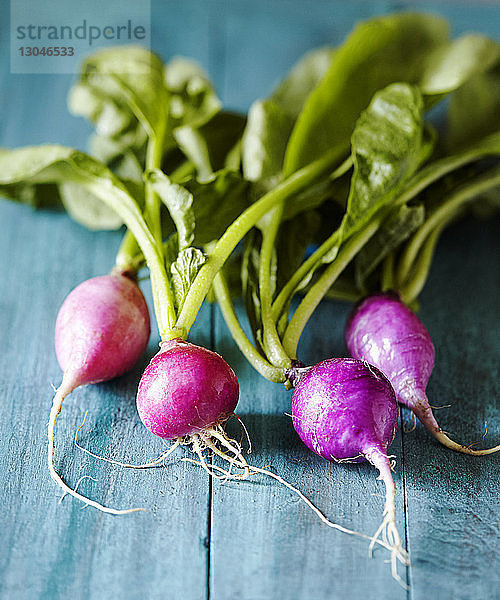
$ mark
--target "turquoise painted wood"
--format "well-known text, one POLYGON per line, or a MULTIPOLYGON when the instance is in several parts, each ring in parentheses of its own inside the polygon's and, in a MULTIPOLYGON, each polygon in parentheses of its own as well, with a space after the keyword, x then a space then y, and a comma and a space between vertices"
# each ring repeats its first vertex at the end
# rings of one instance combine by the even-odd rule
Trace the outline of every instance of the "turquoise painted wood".
MULTIPOLYGON (((112 518, 59 495, 45 467, 46 426, 53 389, 61 377, 53 347, 54 320, 63 298, 78 282, 110 270, 122 234, 88 232, 60 213, 38 212, 0 201, 0 329, 3 349, 0 364, 0 457, 2 517, 0 531, 0 597, 8 600, 121 599, 303 600, 496 599, 500 588, 498 552, 499 532, 498 456, 473 459, 441 448, 419 425, 412 433, 401 428, 391 448, 396 458, 397 517, 411 556, 408 593, 392 580, 381 550, 368 560, 366 543, 325 527, 291 492, 272 479, 258 475, 243 483, 210 481, 204 472, 181 460, 188 452, 180 449, 163 468, 131 472, 92 459, 74 447, 73 436, 87 410, 89 415, 79 441, 104 456, 140 461, 158 455, 165 446, 142 427, 133 405, 137 379, 158 344, 155 330, 146 357, 132 372, 113 382, 79 389, 66 400, 56 428, 56 466, 73 486, 85 474, 79 489, 115 507, 145 506, 148 512, 112 518)), ((439 245, 430 279, 421 297, 421 315, 437 345, 437 364, 428 389, 432 405, 453 405, 436 412, 443 426, 457 439, 468 443, 480 438, 486 420, 490 445, 500 439, 498 412, 500 337, 500 271, 498 267, 500 220, 461 222, 445 233, 439 245)), ((307 4, 293 0, 242 2, 187 0, 182 3, 153 1, 153 47, 165 57, 180 53, 200 60, 215 81, 226 105, 244 111, 252 100, 268 93, 279 76, 309 47, 340 42, 356 20, 391 10, 396 4, 358 0, 349 3, 322 0, 307 4)), ((383 506, 383 486, 370 466, 329 464, 308 452, 295 436, 289 415, 291 394, 256 375, 234 347, 216 307, 205 306, 193 331, 193 340, 222 352, 239 375, 242 393, 238 411, 251 434, 253 450, 248 459, 260 466, 268 465, 306 493, 332 520, 367 533, 376 530, 383 506)), ((0 25, 0 146, 57 142, 84 148, 90 127, 67 113, 65 104, 71 76, 10 75, 9 70, 8 6, 2 2, 0 25)), ((341 330, 350 306, 327 301, 314 315, 300 345, 301 356, 307 363, 345 353, 341 330)), ((499 35, 500 4, 455 2, 399 2, 397 7, 429 9, 449 17, 455 35, 470 28, 499 35)), ((238 437, 242 432, 235 420, 227 428, 238 437)), ((401 419, 409 430, 412 422, 404 410, 401 419)))

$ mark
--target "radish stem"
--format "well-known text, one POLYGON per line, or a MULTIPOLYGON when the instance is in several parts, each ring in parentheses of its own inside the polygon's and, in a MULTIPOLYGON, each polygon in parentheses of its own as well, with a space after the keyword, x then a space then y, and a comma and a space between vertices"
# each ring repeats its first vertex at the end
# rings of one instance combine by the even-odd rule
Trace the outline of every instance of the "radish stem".
POLYGON ((242 328, 234 309, 222 270, 217 273, 214 279, 213 288, 225 322, 240 350, 256 370, 267 379, 279 383, 285 381, 285 377, 284 370, 273 365, 260 354, 249 340, 242 328))
POLYGON ((311 288, 299 305, 288 325, 283 338, 283 346, 290 357, 296 358, 296 353, 299 340, 303 330, 309 318, 336 279, 348 265, 353 258, 378 229, 380 224, 380 219, 375 219, 363 230, 349 239, 341 249, 335 260, 324 272, 318 280, 311 288))
POLYGON ((298 171, 279 184, 242 213, 227 229, 214 247, 207 260, 200 270, 189 290, 178 318, 176 326, 187 335, 208 292, 215 276, 236 246, 251 228, 270 210, 284 200, 302 189, 313 181, 322 173, 328 170, 339 159, 338 150, 333 150, 322 158, 315 161, 298 171))

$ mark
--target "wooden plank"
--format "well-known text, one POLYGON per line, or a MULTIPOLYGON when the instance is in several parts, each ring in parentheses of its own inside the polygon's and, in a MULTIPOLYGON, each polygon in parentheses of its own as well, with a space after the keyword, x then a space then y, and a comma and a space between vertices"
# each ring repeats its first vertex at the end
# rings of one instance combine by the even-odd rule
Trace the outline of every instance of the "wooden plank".
MULTIPOLYGON (((181 461, 182 451, 170 460, 166 467, 145 471, 127 470, 94 460, 73 447, 73 436, 87 409, 89 414, 80 442, 100 454, 139 462, 157 456, 165 445, 145 430, 136 412, 134 399, 137 381, 147 361, 156 351, 158 336, 154 331, 147 355, 131 373, 115 381, 79 389, 65 401, 56 429, 56 467, 73 487, 82 475, 94 476, 98 481, 83 480, 79 489, 99 501, 117 507, 145 506, 149 512, 114 518, 92 509, 82 510, 82 504, 68 497, 59 505, 60 493, 49 477, 46 465, 46 426, 52 394, 51 384, 58 385, 61 376, 53 348, 53 330, 56 313, 65 294, 76 284, 93 275, 106 272, 112 264, 120 234, 92 233, 70 222, 66 215, 30 212, 27 208, 1 203, 2 222, 9 235, 1 237, 0 254, 2 258, 1 329, 5 334, 4 355, 0 367, 3 404, 0 426, 1 471, 8 475, 2 491, 4 522, 0 536, 0 562, 0 595, 5 598, 98 598, 119 596, 125 598, 164 598, 165 581, 174 597, 205 598, 206 562, 205 542, 208 508, 208 487, 206 474, 181 461)), ((192 335, 205 344, 210 325, 209 311, 204 311, 192 335)))
MULTIPOLYGON (((69 497, 58 505, 59 493, 46 468, 46 424, 53 392, 50 384, 58 385, 61 377, 53 348, 53 327, 58 308, 67 292, 84 279, 110 271, 121 234, 88 232, 62 214, 33 211, 1 201, 2 230, 0 241, 2 268, 0 315, 2 337, 6 340, 0 368, 0 382, 4 408, 0 416, 0 459, 2 472, 6 474, 2 488, 3 524, 0 533, 0 595, 4 598, 165 598, 165 589, 174 597, 201 598, 206 597, 207 563, 206 539, 210 489, 205 473, 181 461, 184 451, 175 454, 166 467, 145 472, 125 470, 94 460, 73 447, 73 435, 87 409, 90 413, 80 441, 102 455, 140 461, 157 456, 164 444, 144 429, 133 406, 137 381, 148 359, 156 352, 158 337, 155 326, 146 357, 131 373, 115 381, 79 389, 66 400, 56 428, 56 466, 72 486, 86 473, 99 481, 83 480, 80 489, 93 497, 116 507, 145 506, 149 512, 114 518, 86 508, 69 497)), ((7 49, 3 47, 1 77, 3 118, 0 123, 1 145, 12 146, 52 141, 84 148, 90 127, 84 120, 71 117, 65 107, 71 76, 10 75, 7 49)), ((195 27, 180 10, 178 20, 167 15, 154 21, 153 38, 165 35, 168 41, 158 44, 167 58, 175 52, 201 59, 207 56, 207 22, 202 18, 195 27)), ((210 310, 203 311, 193 331, 193 339, 207 344, 210 339, 210 310)))
MULTIPOLYGON (((391 578, 389 568, 384 562, 387 556, 384 550, 377 551, 371 561, 367 555, 368 543, 328 528, 291 492, 273 480, 257 475, 247 482, 213 483, 211 550, 211 592, 214 598, 238 597, 244 600, 279 597, 285 600, 301 598, 331 599, 344 597, 402 599, 407 593, 391 578)), ((383 485, 376 481, 376 471, 368 465, 340 465, 326 462, 306 449, 295 434, 289 417, 291 393, 257 375, 243 359, 235 357, 233 363, 238 372, 241 385, 241 397, 238 410, 249 431, 254 449, 248 460, 260 467, 272 465, 273 470, 302 491, 333 521, 366 534, 373 534, 380 523, 383 509, 383 485)), ((309 325, 300 356, 309 365, 328 357, 343 355, 342 330, 348 306, 325 302, 314 316, 309 325)), ((391 447, 399 465, 395 472, 399 532, 404 536, 403 494, 401 479, 401 441, 399 435, 391 447)), ((231 360, 234 355, 234 347, 217 317, 217 349, 231 360)), ((239 437, 242 431, 234 424, 227 429, 239 437)))
MULTIPOLYGON (((420 316, 432 335, 436 348, 436 365, 428 389, 430 403, 437 406, 452 405, 435 412, 440 424, 457 441, 468 443, 480 440, 487 420, 488 433, 480 447, 489 447, 500 442, 499 396, 500 314, 498 310, 498 299, 500 292, 500 271, 497 257, 500 252, 500 219, 486 222, 471 219, 454 225, 444 236, 438 247, 430 279, 421 298, 420 316)), ((405 480, 409 529, 410 550, 413 566, 411 574, 412 596, 415 600, 429 598, 428 591, 432 585, 432 597, 438 599, 456 598, 462 600, 477 598, 488 600, 497 598, 500 585, 497 548, 500 540, 499 472, 500 458, 498 454, 481 457, 471 457, 458 454, 441 446, 419 425, 413 433, 404 433, 405 480)))

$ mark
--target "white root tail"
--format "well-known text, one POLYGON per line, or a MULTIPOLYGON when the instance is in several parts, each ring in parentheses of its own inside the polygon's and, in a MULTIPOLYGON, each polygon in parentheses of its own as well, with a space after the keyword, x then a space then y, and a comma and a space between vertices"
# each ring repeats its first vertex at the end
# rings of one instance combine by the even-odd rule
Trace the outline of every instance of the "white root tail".
POLYGON ((344 527, 331 521, 298 489, 283 478, 268 469, 249 465, 242 453, 240 445, 228 437, 222 426, 215 426, 194 437, 199 437, 205 446, 218 456, 230 464, 229 470, 214 464, 208 465, 202 456, 200 462, 187 458, 185 460, 201 465, 211 475, 219 479, 246 479, 250 474, 259 473, 271 477, 299 496, 299 497, 317 516, 325 525, 347 534, 357 536, 372 542, 371 546, 376 543, 392 552, 393 546, 384 538, 373 541, 372 537, 344 527), (232 466, 242 469, 243 473, 231 473, 232 466), (214 442, 215 438, 227 451, 220 450, 214 442))
POLYGON ((78 435, 85 423, 87 415, 86 411, 83 421, 76 431, 74 441, 75 446, 87 454, 97 459, 116 465, 128 468, 140 469, 144 469, 160 465, 178 446, 181 442, 181 438, 177 439, 173 444, 158 457, 146 463, 138 464, 125 463, 117 460, 101 456, 85 448, 78 443, 78 435))
POLYGON ((47 455, 50 475, 53 480, 64 492, 80 500, 86 504, 106 513, 117 515, 141 511, 146 510, 142 508, 137 508, 121 510, 106 507, 84 496, 66 484, 59 474, 55 470, 53 462, 55 424, 63 402, 66 396, 70 394, 76 386, 71 383, 69 377, 65 374, 61 385, 56 391, 51 408, 48 426, 48 451, 47 455))
POLYGON ((404 566, 410 566, 410 561, 407 551, 403 548, 395 519, 396 514, 395 507, 395 486, 391 471, 391 465, 389 457, 385 454, 378 450, 367 454, 368 460, 379 470, 381 478, 385 484, 386 492, 385 506, 383 515, 384 517, 382 522, 372 538, 369 548, 369 554, 372 555, 374 544, 382 541, 383 545, 389 549, 391 553, 391 570, 393 578, 401 584, 406 589, 410 589, 406 583, 399 575, 397 571, 397 561, 401 562, 404 566))

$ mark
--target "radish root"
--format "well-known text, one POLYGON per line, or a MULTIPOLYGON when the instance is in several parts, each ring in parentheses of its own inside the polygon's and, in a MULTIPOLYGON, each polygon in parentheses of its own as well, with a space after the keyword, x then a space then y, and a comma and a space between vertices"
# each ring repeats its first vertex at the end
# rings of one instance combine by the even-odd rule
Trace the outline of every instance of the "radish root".
MULTIPOLYGON (((401 546, 398 533, 394 523, 394 485, 392 493, 393 515, 388 511, 383 523, 373 537, 344 527, 331 521, 297 488, 280 476, 266 468, 262 468, 249 464, 245 458, 240 443, 229 437, 221 425, 216 425, 200 432, 184 438, 177 438, 170 448, 157 459, 140 465, 124 463, 97 455, 77 443, 78 434, 85 422, 85 418, 75 434, 75 442, 76 446, 94 458, 124 467, 131 468, 147 468, 155 466, 161 462, 180 445, 189 445, 193 453, 197 455, 198 460, 186 456, 181 460, 200 466, 212 477, 223 482, 230 480, 246 480, 250 475, 259 473, 271 477, 299 496, 302 501, 310 508, 325 525, 347 534, 356 536, 370 541, 369 552, 371 556, 375 544, 380 545, 391 552, 393 563, 396 558, 408 565, 406 552, 401 546), (229 469, 215 464, 208 463, 204 454, 205 448, 229 464, 229 469), (232 471, 234 467, 240 469, 242 473, 236 473, 232 471), (395 553, 396 546, 400 549, 399 553, 395 553), (224 449, 219 448, 217 444, 221 445, 224 449)), ((393 564, 393 577, 404 584, 397 573, 393 564)), ((386 456, 388 467, 390 475, 390 467, 386 456)))
POLYGON ((202 466, 212 475, 219 479, 247 479, 250 474, 259 473, 271 477, 299 496, 299 497, 318 517, 325 525, 350 535, 354 535, 370 541, 378 544, 392 552, 393 547, 387 539, 378 539, 374 541, 372 537, 346 528, 331 521, 298 489, 280 476, 266 468, 261 468, 248 464, 242 453, 240 445, 228 437, 221 425, 207 430, 199 435, 205 446, 222 459, 230 463, 229 470, 214 464, 208 466, 203 458, 201 463, 189 458, 182 459, 202 466), (235 474, 231 472, 232 465, 242 469, 243 473, 235 474), (216 440, 226 448, 227 452, 218 448, 212 439, 216 440), (214 471, 223 472, 223 476, 219 475, 214 471), (229 455, 229 451, 233 456, 229 455))
POLYGON ((53 462, 55 424, 65 398, 68 395, 75 389, 76 385, 71 382, 71 377, 65 373, 61 385, 56 391, 51 408, 48 426, 48 441, 47 452, 48 464, 50 475, 53 480, 64 492, 85 503, 103 512, 116 515, 125 514, 146 510, 142 508, 125 509, 120 510, 107 507, 84 496, 66 484, 60 475, 56 472, 53 462))
POLYGON ((369 548, 369 555, 372 556, 373 550, 375 543, 382 541, 384 546, 389 548, 391 552, 391 570, 393 578, 401 584, 405 589, 409 589, 408 585, 399 575, 397 571, 397 561, 408 567, 410 563, 408 553, 403 547, 396 525, 395 519, 396 515, 395 506, 395 486, 391 471, 391 464, 388 456, 378 450, 370 452, 365 456, 380 472, 380 478, 384 482, 386 490, 385 504, 382 523, 372 537, 369 548))
POLYGON ((474 456, 481 456, 491 454, 500 450, 500 444, 487 449, 473 449, 471 446, 479 443, 476 442, 468 446, 453 441, 441 428, 437 422, 428 403, 427 398, 422 399, 424 400, 418 402, 411 408, 422 423, 442 445, 458 452, 474 456))
POLYGON ((157 458, 146 463, 140 464, 125 463, 117 460, 105 457, 96 454, 86 448, 82 447, 78 442, 78 435, 85 423, 88 412, 85 412, 84 418, 81 424, 76 431, 75 434, 74 445, 78 448, 89 455, 95 458, 112 464, 128 468, 144 469, 159 465, 180 445, 181 439, 176 440, 172 445, 157 458))

